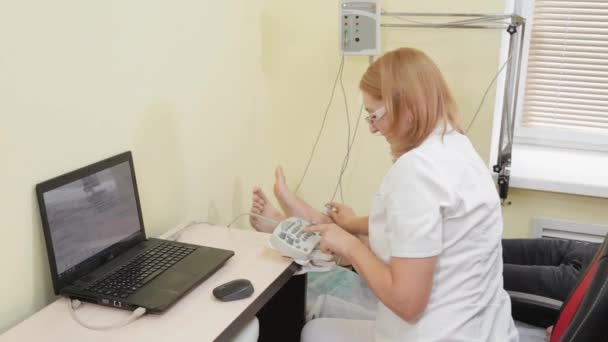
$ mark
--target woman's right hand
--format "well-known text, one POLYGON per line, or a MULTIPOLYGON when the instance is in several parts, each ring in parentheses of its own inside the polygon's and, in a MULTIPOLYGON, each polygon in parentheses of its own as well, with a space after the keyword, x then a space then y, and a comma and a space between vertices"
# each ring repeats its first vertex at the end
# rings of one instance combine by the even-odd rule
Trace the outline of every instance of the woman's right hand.
POLYGON ((350 230, 350 224, 352 219, 356 218, 356 214, 352 208, 343 204, 334 202, 331 202, 325 205, 330 208, 327 213, 330 218, 338 225, 346 230, 350 230))

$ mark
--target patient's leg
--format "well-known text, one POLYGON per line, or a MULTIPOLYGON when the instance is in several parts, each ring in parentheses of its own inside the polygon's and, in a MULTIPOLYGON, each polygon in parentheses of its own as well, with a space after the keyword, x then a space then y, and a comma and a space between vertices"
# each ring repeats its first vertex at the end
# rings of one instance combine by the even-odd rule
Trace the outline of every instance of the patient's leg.
MULTIPOLYGON (((266 196, 259 187, 254 187, 253 191, 251 213, 267 217, 276 221, 283 221, 286 217, 269 202, 266 196)), ((275 227, 275 225, 261 218, 251 215, 250 218, 250 223, 256 230, 264 232, 272 232, 275 227)))
POLYGON ((293 216, 300 217, 312 222, 319 223, 330 223, 333 221, 328 216, 313 208, 288 189, 283 171, 281 167, 277 167, 275 171, 275 176, 274 193, 278 201, 286 216, 293 216))
POLYGON ((525 265, 535 265, 558 266, 563 263, 564 259, 575 246, 572 240, 535 238, 535 239, 502 239, 503 259, 504 263, 508 264, 525 265))

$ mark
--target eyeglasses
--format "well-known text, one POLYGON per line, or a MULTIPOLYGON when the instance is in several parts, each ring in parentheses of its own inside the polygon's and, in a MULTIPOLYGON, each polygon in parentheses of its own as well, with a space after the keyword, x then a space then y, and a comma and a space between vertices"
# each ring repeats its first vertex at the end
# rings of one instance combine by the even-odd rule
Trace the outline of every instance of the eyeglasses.
POLYGON ((374 112, 369 115, 370 116, 365 117, 365 120, 369 123, 375 122, 375 121, 379 120, 382 116, 386 114, 386 108, 383 106, 374 112))

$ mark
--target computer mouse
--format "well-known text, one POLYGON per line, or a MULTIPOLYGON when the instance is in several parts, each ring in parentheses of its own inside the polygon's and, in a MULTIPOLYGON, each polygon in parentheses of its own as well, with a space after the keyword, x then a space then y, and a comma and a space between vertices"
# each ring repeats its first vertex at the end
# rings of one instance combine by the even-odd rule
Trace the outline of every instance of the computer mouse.
POLYGON ((236 279, 220 285, 213 289, 213 294, 218 300, 223 301, 232 301, 246 298, 250 296, 254 293, 254 288, 252 284, 249 280, 245 279, 236 279))

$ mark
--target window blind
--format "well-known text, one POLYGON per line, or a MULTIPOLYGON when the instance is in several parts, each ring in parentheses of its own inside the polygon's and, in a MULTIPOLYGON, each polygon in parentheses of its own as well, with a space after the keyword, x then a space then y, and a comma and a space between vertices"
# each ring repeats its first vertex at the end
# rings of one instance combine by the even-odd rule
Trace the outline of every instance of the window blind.
POLYGON ((532 33, 530 43, 526 85, 521 123, 522 127, 553 127, 570 130, 600 132, 608 135, 608 1, 535 0, 532 33))

